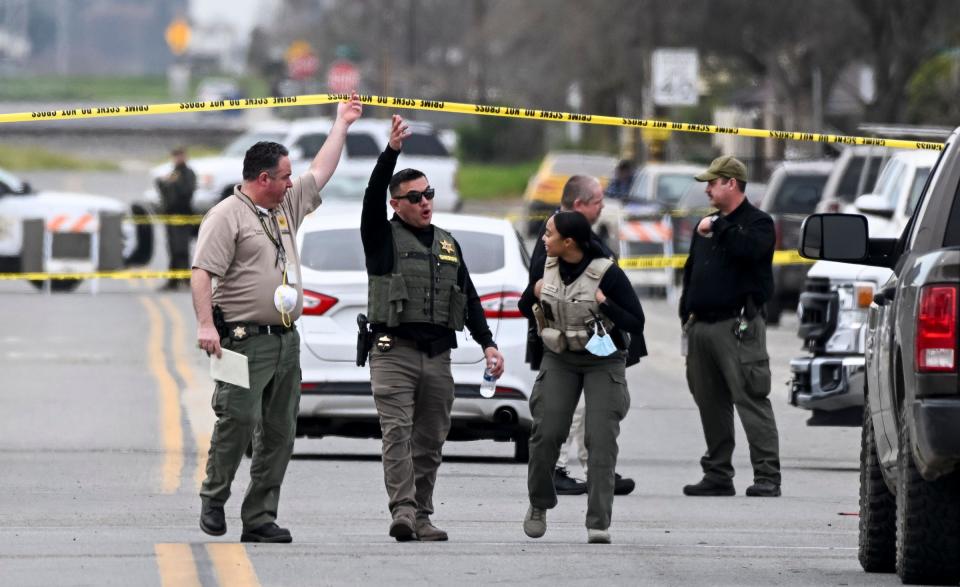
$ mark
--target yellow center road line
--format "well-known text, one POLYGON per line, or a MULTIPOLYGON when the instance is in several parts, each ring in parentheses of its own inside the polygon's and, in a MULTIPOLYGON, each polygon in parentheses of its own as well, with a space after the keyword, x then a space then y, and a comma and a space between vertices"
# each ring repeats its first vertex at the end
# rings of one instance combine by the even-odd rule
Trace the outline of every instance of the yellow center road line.
POLYGON ((171 322, 171 344, 175 368, 185 385, 181 398, 196 445, 197 464, 193 478, 198 490, 205 476, 205 470, 210 441, 210 432, 216 420, 209 405, 209 388, 201 383, 190 363, 187 353, 187 339, 185 322, 182 314, 168 297, 162 297, 159 302, 171 322))
POLYGON ((259 581, 243 544, 231 543, 209 543, 206 548, 214 567, 220 585, 232 587, 259 587, 259 581))
POLYGON ((160 427, 164 456, 161 472, 161 493, 172 494, 179 488, 184 459, 183 452, 183 435, 179 397, 176 383, 166 366, 163 344, 165 331, 162 316, 155 302, 149 298, 141 296, 140 300, 147 312, 150 323, 147 349, 148 365, 158 387, 160 427))
POLYGON ((201 587, 201 583, 190 545, 186 544, 155 544, 156 559, 159 570, 162 587, 201 587))

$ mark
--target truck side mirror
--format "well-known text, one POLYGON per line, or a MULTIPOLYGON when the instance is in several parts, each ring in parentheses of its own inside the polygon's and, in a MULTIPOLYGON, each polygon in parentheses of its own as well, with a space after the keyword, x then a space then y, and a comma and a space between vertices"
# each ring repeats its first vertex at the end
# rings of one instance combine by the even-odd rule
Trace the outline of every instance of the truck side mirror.
POLYGON ((812 259, 845 262, 856 262, 864 260, 867 256, 869 241, 866 217, 860 215, 838 214, 814 214, 806 218, 801 228, 801 245, 799 249, 801 256, 812 259))

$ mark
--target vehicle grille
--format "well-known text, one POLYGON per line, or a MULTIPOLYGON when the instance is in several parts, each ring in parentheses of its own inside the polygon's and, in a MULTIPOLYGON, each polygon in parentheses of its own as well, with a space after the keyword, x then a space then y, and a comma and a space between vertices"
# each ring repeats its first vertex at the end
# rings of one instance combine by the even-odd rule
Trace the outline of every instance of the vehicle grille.
POLYGON ((812 352, 823 352, 827 341, 836 329, 839 306, 839 297, 836 291, 830 291, 829 280, 824 278, 808 278, 806 282, 806 288, 800 297, 799 306, 800 322, 798 328, 798 336, 805 341, 805 346, 812 352))

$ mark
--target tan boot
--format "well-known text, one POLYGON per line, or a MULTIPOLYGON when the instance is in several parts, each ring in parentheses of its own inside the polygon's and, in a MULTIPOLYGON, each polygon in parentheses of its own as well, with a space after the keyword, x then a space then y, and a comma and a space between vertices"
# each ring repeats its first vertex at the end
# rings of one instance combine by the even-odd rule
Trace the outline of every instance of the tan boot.
POLYGON ((416 530, 417 536, 420 541, 448 541, 448 534, 444 531, 434 526, 429 518, 418 517, 416 521, 416 530))
POLYGON ((389 535, 394 538, 399 542, 409 541, 417 539, 414 517, 412 514, 404 512, 398 512, 395 516, 389 528, 389 535))

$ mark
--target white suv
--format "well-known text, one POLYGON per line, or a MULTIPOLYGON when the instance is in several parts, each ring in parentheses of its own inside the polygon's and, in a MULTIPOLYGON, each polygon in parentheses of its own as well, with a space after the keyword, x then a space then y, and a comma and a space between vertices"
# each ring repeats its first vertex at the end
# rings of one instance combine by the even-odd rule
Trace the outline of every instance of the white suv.
MULTIPOLYGON (((248 148, 258 141, 275 141, 289 148, 294 175, 305 172, 313 158, 326 139, 333 120, 327 118, 307 118, 291 121, 276 120, 259 124, 233 141, 217 156, 192 158, 187 163, 197 174, 197 187, 193 200, 194 211, 202 214, 232 192, 235 185, 242 181, 243 158, 248 148)), ((403 151, 398 161, 398 169, 415 168, 423 171, 436 191, 434 206, 437 211, 458 211, 461 203, 457 187, 458 165, 429 123, 410 122, 411 135, 404 142, 403 151)), ((357 177, 368 177, 389 139, 391 121, 362 119, 351 125, 337 173, 357 177)), ((170 162, 151 169, 152 180, 169 174, 172 168, 170 162)), ((155 186, 151 186, 145 193, 146 200, 155 207, 159 206, 160 199, 155 186)))

